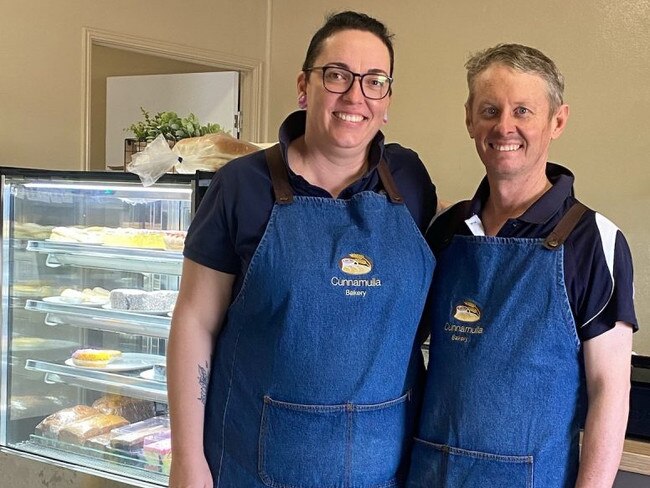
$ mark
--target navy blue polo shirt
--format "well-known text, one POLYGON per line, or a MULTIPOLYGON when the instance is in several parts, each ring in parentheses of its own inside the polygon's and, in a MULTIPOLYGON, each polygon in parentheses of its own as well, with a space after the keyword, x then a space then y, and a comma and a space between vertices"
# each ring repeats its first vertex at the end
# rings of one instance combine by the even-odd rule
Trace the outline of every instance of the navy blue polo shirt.
MULTIPOLYGON (((625 238, 621 232, 613 223, 593 210, 588 210, 564 243, 564 279, 569 300, 579 337, 585 341, 612 329, 617 321, 627 322, 638 329, 633 302, 633 271, 631 254, 625 238)), ((574 176, 568 169, 553 163, 547 163, 546 174, 553 186, 546 192, 520 217, 507 220, 496 237, 546 238, 576 200, 573 193, 574 176)), ((445 246, 440 241, 452 230, 455 235, 473 235, 464 219, 450 220, 454 212, 445 212, 433 221, 426 234, 427 240, 434 250, 445 246)), ((479 218, 490 191, 488 181, 484 178, 470 203, 467 219, 475 215, 479 218)))
MULTIPOLYGON (((216 173, 190 225, 185 243, 184 256, 193 261, 216 270, 237 276, 233 298, 237 292, 253 255, 265 231, 274 203, 272 186, 264 152, 260 151, 229 162, 216 173)), ((381 158, 385 159, 396 184, 415 222, 423 233, 434 214, 437 204, 435 188, 423 164, 415 152, 396 144, 384 144, 384 136, 380 131, 371 142, 369 153, 369 170, 364 176, 347 187, 339 194, 338 199, 348 199, 362 191, 380 192, 383 188, 378 175, 377 166, 381 158)), ((280 127, 279 140, 285 160, 289 143, 304 134, 306 117, 305 112, 299 111, 290 115, 280 127)), ((289 180, 296 196, 332 197, 327 191, 311 184, 288 168, 289 180)), ((310 239, 310 229, 305 229, 305 239, 310 239)))

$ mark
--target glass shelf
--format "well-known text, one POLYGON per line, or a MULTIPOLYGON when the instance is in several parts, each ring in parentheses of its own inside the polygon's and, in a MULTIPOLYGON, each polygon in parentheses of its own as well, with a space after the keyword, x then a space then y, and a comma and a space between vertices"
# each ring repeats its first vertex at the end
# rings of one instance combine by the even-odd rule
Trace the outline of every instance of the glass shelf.
POLYGON ((171 318, 167 316, 154 315, 117 310, 111 310, 98 307, 91 307, 79 305, 51 303, 32 299, 27 299, 24 309, 47 314, 45 318, 45 324, 50 326, 65 325, 71 325, 82 328, 112 332, 117 332, 142 335, 151 337, 167 339, 169 334, 171 318))
POLYGON ((179 276, 181 275, 183 257, 181 252, 136 248, 110 247, 99 244, 88 244, 47 241, 37 241, 29 240, 25 249, 32 251, 48 254, 46 261, 47 267, 57 267, 66 265, 78 267, 116 270, 133 272, 165 274, 179 276))
POLYGON ((45 373, 45 383, 54 384, 60 383, 90 389, 96 391, 138 398, 167 404, 167 393, 166 382, 145 379, 140 377, 140 371, 134 371, 120 373, 89 369, 46 362, 38 360, 28 359, 25 365, 25 369, 45 373))

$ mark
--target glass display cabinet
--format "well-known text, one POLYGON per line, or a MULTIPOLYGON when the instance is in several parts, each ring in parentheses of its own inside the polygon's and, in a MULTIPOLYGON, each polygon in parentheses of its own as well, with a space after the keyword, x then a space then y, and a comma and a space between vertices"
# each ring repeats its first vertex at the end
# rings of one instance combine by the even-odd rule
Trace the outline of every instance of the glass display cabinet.
POLYGON ((165 375, 165 352, 171 317, 180 279, 184 236, 195 208, 198 187, 206 187, 211 175, 167 175, 146 189, 135 175, 119 173, 66 172, 0 168, 2 258, 0 348, 0 448, 4 451, 139 486, 167 486, 169 462, 169 429, 165 375))

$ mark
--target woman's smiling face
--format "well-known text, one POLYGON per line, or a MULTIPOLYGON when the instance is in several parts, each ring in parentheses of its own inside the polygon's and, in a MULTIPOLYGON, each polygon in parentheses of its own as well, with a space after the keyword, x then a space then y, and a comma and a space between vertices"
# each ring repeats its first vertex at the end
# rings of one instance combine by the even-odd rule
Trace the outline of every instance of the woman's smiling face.
MULTIPOLYGON (((315 70, 308 73, 301 72, 298 79, 298 90, 306 94, 307 112, 307 122, 305 138, 308 143, 327 149, 343 150, 347 149, 358 150, 365 149, 384 123, 384 117, 390 103, 390 96, 377 100, 367 99, 362 93, 358 77, 355 77, 352 87, 344 94, 331 93, 323 87, 322 70, 315 70)), ((344 30, 336 33, 325 40, 320 54, 315 61, 314 66, 339 66, 356 73, 364 74, 369 72, 390 74, 390 56, 387 48, 380 38, 370 32, 355 30, 344 30)))

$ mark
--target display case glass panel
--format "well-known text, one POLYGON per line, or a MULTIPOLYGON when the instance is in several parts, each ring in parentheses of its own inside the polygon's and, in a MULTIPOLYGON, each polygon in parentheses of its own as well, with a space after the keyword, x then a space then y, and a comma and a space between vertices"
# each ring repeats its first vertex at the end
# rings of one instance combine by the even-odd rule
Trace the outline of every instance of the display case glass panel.
POLYGON ((48 172, 1 169, 2 239, 2 319, 0 333, 0 446, 13 452, 55 462, 140 486, 167 486, 169 461, 169 428, 165 374, 166 342, 180 279, 184 237, 194 209, 194 179, 188 175, 165 176, 152 187, 145 188, 133 174, 48 172))

